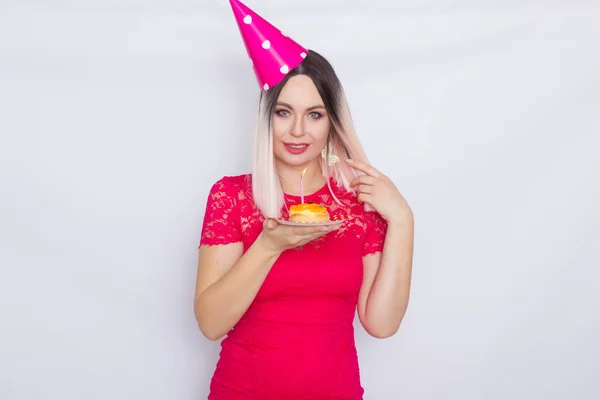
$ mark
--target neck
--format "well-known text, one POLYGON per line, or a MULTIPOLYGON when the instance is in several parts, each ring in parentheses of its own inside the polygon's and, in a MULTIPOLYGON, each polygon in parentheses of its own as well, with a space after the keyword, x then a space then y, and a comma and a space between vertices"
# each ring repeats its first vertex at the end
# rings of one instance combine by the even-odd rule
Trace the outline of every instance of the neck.
POLYGON ((303 178, 304 194, 305 196, 313 193, 321 189, 327 180, 323 177, 319 162, 316 159, 307 164, 299 166, 294 166, 282 165, 276 162, 277 171, 281 184, 283 192, 295 196, 301 196, 301 175, 304 168, 307 168, 303 178))

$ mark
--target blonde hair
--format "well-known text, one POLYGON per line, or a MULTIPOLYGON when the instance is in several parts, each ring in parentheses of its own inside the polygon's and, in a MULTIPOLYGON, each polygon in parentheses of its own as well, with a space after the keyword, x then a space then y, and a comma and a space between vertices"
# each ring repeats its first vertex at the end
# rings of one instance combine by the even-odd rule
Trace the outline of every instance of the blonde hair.
POLYGON ((254 150, 252 174, 252 190, 254 201, 259 209, 266 218, 278 218, 285 203, 283 190, 277 174, 273 149, 273 132, 272 121, 275 105, 282 88, 291 77, 299 74, 308 75, 314 82, 326 108, 332 124, 328 140, 331 145, 332 153, 338 156, 340 161, 330 166, 326 163, 326 159, 320 158, 320 164, 323 175, 327 182, 332 196, 337 203, 341 204, 329 182, 331 177, 348 192, 356 193, 350 186, 353 179, 362 174, 350 166, 344 159, 348 158, 357 161, 369 163, 366 155, 356 133, 349 108, 343 88, 332 67, 327 60, 310 49, 308 54, 300 66, 290 71, 282 82, 265 92, 261 92, 258 105, 254 135, 254 150))

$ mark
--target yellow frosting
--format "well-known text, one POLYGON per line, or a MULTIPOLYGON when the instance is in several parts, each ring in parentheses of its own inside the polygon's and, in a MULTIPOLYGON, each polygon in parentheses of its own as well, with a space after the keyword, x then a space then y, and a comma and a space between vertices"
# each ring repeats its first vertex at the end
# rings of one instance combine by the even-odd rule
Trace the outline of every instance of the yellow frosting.
POLYGON ((307 212, 323 214, 327 213, 327 211, 325 207, 321 205, 313 203, 304 203, 302 204, 291 205, 290 208, 290 212, 307 212))

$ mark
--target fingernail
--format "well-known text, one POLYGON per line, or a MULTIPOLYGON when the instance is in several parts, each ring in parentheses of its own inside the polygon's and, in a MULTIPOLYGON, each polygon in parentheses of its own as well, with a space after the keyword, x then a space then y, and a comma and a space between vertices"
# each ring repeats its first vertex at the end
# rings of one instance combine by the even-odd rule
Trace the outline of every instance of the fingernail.
POLYGON ((345 161, 349 163, 352 163, 353 161, 353 160, 346 158, 345 161))

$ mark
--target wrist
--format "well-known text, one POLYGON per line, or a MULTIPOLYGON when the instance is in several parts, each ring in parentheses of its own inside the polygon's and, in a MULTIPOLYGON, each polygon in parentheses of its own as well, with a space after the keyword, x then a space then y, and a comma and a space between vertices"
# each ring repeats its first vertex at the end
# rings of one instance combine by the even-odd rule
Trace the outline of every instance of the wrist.
POLYGON ((405 227, 412 226, 414 223, 414 217, 413 213, 409 210, 402 210, 397 213, 391 216, 387 221, 388 225, 392 226, 405 227))
POLYGON ((269 239, 265 237, 264 232, 261 232, 257 238, 254 244, 260 251, 261 253, 265 255, 269 258, 277 258, 283 252, 277 249, 270 243, 269 239))

